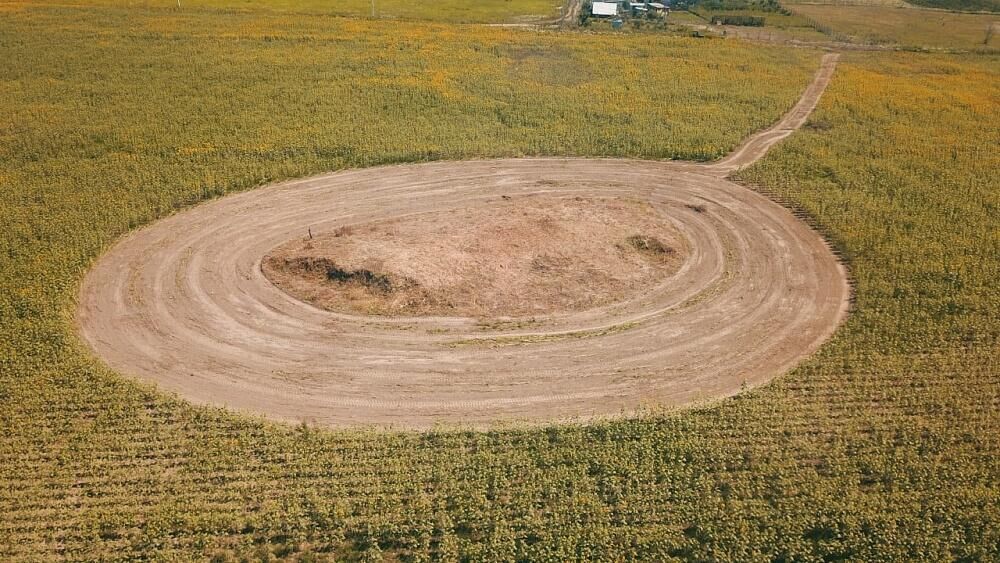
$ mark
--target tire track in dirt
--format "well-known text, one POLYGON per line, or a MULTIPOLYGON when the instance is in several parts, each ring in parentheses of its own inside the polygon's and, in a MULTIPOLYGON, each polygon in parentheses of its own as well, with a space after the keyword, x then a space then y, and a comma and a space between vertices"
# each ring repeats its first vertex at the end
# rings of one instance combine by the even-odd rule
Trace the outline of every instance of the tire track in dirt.
POLYGON ((543 158, 431 163, 342 171, 274 185, 202 204, 129 234, 100 259, 82 283, 77 318, 83 340, 114 369, 156 384, 196 403, 218 405, 288 421, 305 421, 334 427, 364 425, 423 428, 442 423, 483 427, 499 421, 552 422, 629 414, 648 406, 681 406, 731 395, 784 373, 818 348, 846 316, 850 293, 845 271, 820 236, 778 204, 723 177, 752 162, 805 121, 832 75, 837 57, 827 55, 816 78, 797 105, 775 126, 753 136, 730 156, 711 164, 602 159, 543 158), (273 247, 305 233, 434 211, 491 205, 502 199, 536 194, 564 197, 626 197, 648 201, 686 240, 692 252, 676 273, 642 293, 596 309, 490 323, 454 317, 370 317, 323 311, 290 297, 262 276, 260 261, 273 247))

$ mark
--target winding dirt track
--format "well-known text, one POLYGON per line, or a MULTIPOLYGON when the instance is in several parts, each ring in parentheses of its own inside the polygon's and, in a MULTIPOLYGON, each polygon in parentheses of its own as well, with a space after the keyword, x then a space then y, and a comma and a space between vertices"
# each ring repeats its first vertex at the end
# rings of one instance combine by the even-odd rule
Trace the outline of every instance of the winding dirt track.
POLYGON ((439 422, 482 427, 498 421, 578 420, 632 413, 645 406, 677 406, 722 397, 767 381, 793 367, 829 337, 846 315, 850 295, 845 272, 821 237, 780 205, 723 178, 757 159, 806 120, 834 71, 836 55, 827 55, 815 80, 794 109, 772 128, 754 136, 727 158, 709 165, 629 160, 548 158, 434 163, 344 171, 275 185, 206 203, 129 234, 101 258, 83 282, 77 316, 82 336, 109 365, 197 403, 220 405, 284 420, 335 426, 371 425, 422 429, 439 422), (261 258, 279 244, 315 231, 445 209, 488 206, 502 198, 541 193, 561 197, 623 196, 650 201, 690 244, 691 254, 676 274, 629 300, 590 310, 524 320, 484 323, 468 318, 382 318, 326 312, 294 299, 271 284, 261 273, 261 258))

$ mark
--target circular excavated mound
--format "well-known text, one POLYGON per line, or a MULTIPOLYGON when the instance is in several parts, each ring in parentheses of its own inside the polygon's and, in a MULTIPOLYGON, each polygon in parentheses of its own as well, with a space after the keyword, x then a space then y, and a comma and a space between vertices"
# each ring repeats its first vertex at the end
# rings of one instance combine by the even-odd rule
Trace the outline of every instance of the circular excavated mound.
MULTIPOLYGON (((775 202, 721 178, 710 167, 641 161, 521 159, 412 165, 339 172, 273 186, 216 200, 158 222, 123 239, 95 265, 82 287, 79 320, 83 337, 112 367, 156 383, 196 402, 228 406, 277 418, 339 426, 366 424, 424 427, 440 422, 482 426, 500 420, 551 421, 628 413, 647 405, 678 405, 729 395, 783 373, 817 348, 834 330, 846 312, 849 292, 844 271, 820 236, 775 202), (632 265, 620 281, 607 271, 606 288, 582 288, 594 296, 561 296, 558 286, 546 287, 540 274, 492 280, 499 269, 466 264, 461 260, 486 254, 503 211, 536 206, 534 218, 562 207, 569 214, 617 217, 606 208, 616 202, 636 206, 635 225, 607 225, 603 234, 581 244, 588 252, 558 254, 582 262, 559 273, 565 283, 579 283, 588 263, 632 265), (266 256, 281 261, 311 250, 349 274, 366 269, 366 256, 386 260, 377 274, 412 279, 429 292, 435 275, 447 280, 438 289, 491 287, 507 294, 475 301, 471 292, 452 313, 436 301, 394 306, 388 298, 373 308, 389 315, 371 316, 371 304, 315 300, 329 311, 300 300, 268 280, 261 268, 266 256), (624 236, 651 235, 679 253, 655 268, 608 245, 624 236), (520 303, 508 281, 520 279, 537 291, 520 303), (390 244, 384 233, 389 225, 418 239, 390 244), (461 230, 466 219, 489 227, 476 237, 461 230), (455 267, 434 258, 441 247, 457 259, 455 267), (306 249, 309 228, 314 233, 313 249, 306 249), (434 241, 446 233, 459 241, 434 241)), ((501 251, 520 260, 553 252, 573 238, 563 231, 554 246, 542 241, 536 224, 522 240, 536 249, 501 251)), ((587 234, 581 225, 566 220, 558 229, 587 234)))
POLYGON ((676 270, 686 254, 686 245, 676 231, 652 204, 621 197, 595 198, 528 195, 497 198, 479 205, 409 215, 401 219, 342 225, 330 232, 297 238, 276 248, 262 262, 264 276, 291 295, 327 310, 362 314, 464 316, 483 318, 533 316, 591 308, 622 300, 657 284, 676 270))

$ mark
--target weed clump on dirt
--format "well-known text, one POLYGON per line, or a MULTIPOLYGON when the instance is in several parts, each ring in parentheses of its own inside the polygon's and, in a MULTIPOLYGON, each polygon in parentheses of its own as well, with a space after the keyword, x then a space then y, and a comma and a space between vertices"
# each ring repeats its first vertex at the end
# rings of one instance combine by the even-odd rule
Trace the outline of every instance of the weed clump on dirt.
POLYGON ((672 255, 676 250, 664 244, 660 240, 655 237, 643 235, 632 235, 625 240, 628 245, 642 253, 654 256, 661 257, 672 255))
POLYGON ((391 293, 404 285, 409 286, 413 285, 412 280, 408 280, 404 283, 394 282, 390 276, 361 268, 352 270, 343 268, 328 258, 302 257, 295 258, 271 259, 271 266, 289 272, 316 274, 322 274, 327 281, 344 284, 354 283, 367 289, 381 293, 391 293))
POLYGON ((348 270, 333 265, 327 268, 326 275, 328 280, 332 281, 345 283, 356 282, 368 288, 387 293, 393 291, 393 285, 388 276, 382 274, 378 274, 366 269, 348 270))

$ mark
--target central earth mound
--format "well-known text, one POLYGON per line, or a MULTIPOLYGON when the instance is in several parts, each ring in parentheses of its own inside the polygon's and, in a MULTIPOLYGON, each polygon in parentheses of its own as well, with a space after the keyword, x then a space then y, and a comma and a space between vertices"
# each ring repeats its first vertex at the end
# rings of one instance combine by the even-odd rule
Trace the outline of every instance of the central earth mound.
POLYGON ((535 196, 502 196, 482 207, 469 207, 415 214, 397 219, 339 227, 328 233, 296 239, 274 249, 262 261, 263 274, 273 283, 295 297, 324 309, 352 314, 488 317, 514 317, 584 310, 619 301, 650 288, 676 271, 688 252, 686 242, 650 203, 624 198, 535 196))

